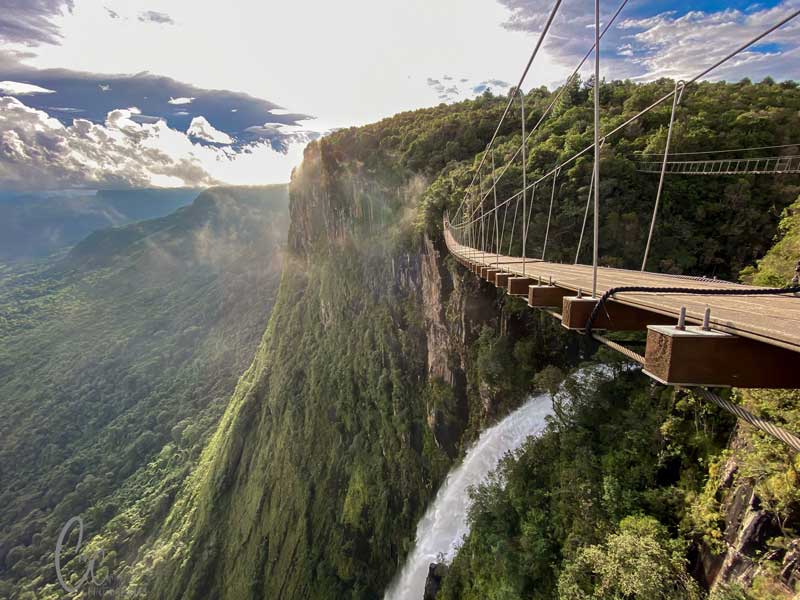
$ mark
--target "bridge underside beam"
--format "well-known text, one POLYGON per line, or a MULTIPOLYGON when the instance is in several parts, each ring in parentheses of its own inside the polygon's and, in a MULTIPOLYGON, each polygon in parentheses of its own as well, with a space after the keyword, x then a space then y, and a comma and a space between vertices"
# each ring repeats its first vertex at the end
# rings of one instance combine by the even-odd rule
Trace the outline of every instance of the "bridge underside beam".
MULTIPOLYGON (((626 331, 644 330, 650 325, 675 324, 677 319, 658 313, 608 300, 595 317, 592 323, 592 328, 597 330, 626 331)), ((572 330, 584 330, 591 314, 598 301, 594 298, 580 298, 572 296, 564 296, 562 302, 562 326, 572 330)))
POLYGON ((506 272, 498 272, 495 277, 495 286, 502 288, 507 288, 508 279, 513 275, 506 272))
POLYGON ((570 295, 574 292, 556 286, 548 285, 529 285, 528 290, 528 305, 532 307, 556 307, 561 308, 563 304, 563 298, 570 295))
POLYGON ((520 277, 517 276, 508 278, 507 287, 508 294, 519 296, 527 296, 529 286, 534 283, 533 279, 526 277, 520 277))
POLYGON ((718 331, 706 331, 699 327, 688 326, 682 331, 673 326, 650 326, 648 329, 644 372, 658 381, 670 385, 695 386, 733 386, 743 388, 800 388, 800 354, 781 348, 718 331))

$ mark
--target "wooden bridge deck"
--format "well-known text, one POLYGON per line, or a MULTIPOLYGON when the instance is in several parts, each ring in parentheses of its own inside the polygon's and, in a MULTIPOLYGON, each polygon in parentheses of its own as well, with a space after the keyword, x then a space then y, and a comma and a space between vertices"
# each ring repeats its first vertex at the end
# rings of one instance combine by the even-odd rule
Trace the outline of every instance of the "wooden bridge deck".
MULTIPOLYGON (((713 330, 732 334, 800 353, 800 298, 796 295, 747 296, 641 293, 615 293, 615 302, 677 319, 682 307, 686 307, 686 324, 702 324, 706 306, 711 308, 710 326, 713 330)), ((558 264, 529 258, 524 263, 522 258, 480 252, 457 243, 449 232, 445 232, 446 243, 451 253, 470 263, 491 267, 497 266, 501 271, 522 277, 539 278, 547 285, 552 278, 552 284, 560 288, 591 295, 592 281, 592 267, 587 265, 558 264)), ((598 296, 613 288, 624 286, 678 287, 698 289, 746 289, 750 287, 722 281, 699 280, 669 275, 610 268, 598 268, 597 289, 598 296)))

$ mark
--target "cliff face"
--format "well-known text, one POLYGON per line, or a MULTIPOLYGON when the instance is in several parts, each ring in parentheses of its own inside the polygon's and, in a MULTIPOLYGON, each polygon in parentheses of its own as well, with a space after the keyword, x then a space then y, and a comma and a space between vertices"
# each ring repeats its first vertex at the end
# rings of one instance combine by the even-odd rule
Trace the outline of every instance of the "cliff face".
MULTIPOLYGON (((525 384, 481 382, 475 350, 479 337, 494 339, 502 324, 521 331, 541 326, 536 316, 519 312, 511 316, 494 290, 456 267, 414 223, 426 179, 409 171, 402 177, 343 155, 337 145, 324 140, 310 145, 291 185, 290 257, 286 263, 276 306, 251 368, 243 376, 216 433, 184 493, 179 497, 161 536, 134 571, 133 583, 157 598, 378 598, 413 543, 415 525, 455 457, 489 419, 520 401, 530 381, 532 366, 519 367, 512 358, 496 368, 525 384)), ((559 338, 563 335, 551 326, 549 336, 559 338)))
POLYGON ((144 561, 156 572, 155 581, 140 580, 160 598, 308 598, 377 597, 412 543, 415 523, 458 450, 468 418, 465 377, 467 326, 460 318, 455 334, 448 325, 444 310, 455 286, 450 273, 432 242, 415 234, 406 218, 417 200, 421 181, 413 176, 399 184, 364 175, 361 165, 327 156, 325 144, 311 144, 291 186, 290 258, 286 265, 275 310, 253 364, 242 379, 188 491, 174 509, 164 537, 144 561), (434 380, 457 389, 444 403, 434 398, 434 380))

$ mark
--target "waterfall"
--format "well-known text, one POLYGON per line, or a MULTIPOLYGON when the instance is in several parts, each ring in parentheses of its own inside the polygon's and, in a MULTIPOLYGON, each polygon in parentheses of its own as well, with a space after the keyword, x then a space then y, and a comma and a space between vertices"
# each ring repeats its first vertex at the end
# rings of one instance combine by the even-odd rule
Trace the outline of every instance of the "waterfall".
POLYGON ((493 426, 482 433, 477 441, 467 452, 462 462, 450 472, 438 492, 434 500, 417 526, 415 546, 401 570, 387 589, 383 600, 422 600, 429 566, 442 553, 447 560, 452 559, 463 537, 468 533, 467 514, 469 506, 468 488, 484 481, 489 473, 496 468, 501 458, 509 451, 519 448, 530 435, 541 432, 545 425, 545 417, 552 413, 551 399, 549 395, 540 395, 530 399, 518 409, 493 426))

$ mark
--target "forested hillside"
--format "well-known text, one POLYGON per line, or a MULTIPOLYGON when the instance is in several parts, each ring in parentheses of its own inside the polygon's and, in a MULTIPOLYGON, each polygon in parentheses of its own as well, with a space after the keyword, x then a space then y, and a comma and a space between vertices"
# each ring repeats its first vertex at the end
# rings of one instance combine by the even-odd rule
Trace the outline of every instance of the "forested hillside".
POLYGON ((44 257, 78 242, 91 232, 113 226, 121 226, 135 221, 162 217, 192 202, 200 191, 192 189, 138 189, 134 190, 102 190, 95 192, 76 191, 7 194, 0 193, 0 261, 15 261, 44 257))
MULTIPOLYGON (((251 360, 275 299, 282 265, 288 217, 288 194, 286 185, 248 188, 213 188, 200 194, 193 203, 164 218, 95 232, 59 259, 3 270, 0 289, 0 598, 62 598, 66 592, 55 582, 54 553, 59 532, 71 517, 83 517, 86 539, 106 551, 100 574, 119 575, 169 510, 173 498, 221 416, 237 380, 251 360)), ((79 579, 86 567, 74 558, 74 541, 61 555, 67 582, 79 579)))
MULTIPOLYGON (((795 598, 799 576, 797 547, 800 542, 800 486, 797 457, 784 444, 746 425, 736 425, 728 414, 690 394, 655 385, 636 371, 627 371, 595 387, 572 381, 555 396, 563 409, 541 437, 531 440, 517 455, 506 458, 491 481, 474 492, 469 518, 472 530, 450 568, 437 599, 536 598, 570 600, 617 597, 688 599, 701 597, 701 589, 714 585, 712 599, 730 600, 795 598)), ((758 285, 784 285, 791 280, 800 255, 798 201, 785 210, 774 246, 755 268, 746 268, 744 276, 758 285)), ((751 411, 782 423, 789 431, 800 431, 800 393, 795 391, 746 390, 733 395, 751 411)))
MULTIPOLYGON (((471 101, 405 113, 369 126, 339 131, 309 145, 291 184, 290 260, 270 323, 251 366, 156 540, 133 568, 131 584, 155 598, 377 598, 412 545, 414 525, 451 464, 482 427, 513 407, 534 387, 554 387, 575 364, 592 356, 618 370, 617 381, 573 394, 551 431, 503 467, 511 479, 507 494, 497 482, 480 492, 473 519, 477 532, 445 581, 445 597, 505 598, 552 597, 564 577, 564 589, 588 592, 579 567, 631 540, 641 540, 659 569, 656 583, 618 597, 693 597, 710 576, 698 567, 689 575, 689 556, 708 557, 721 521, 714 477, 735 422, 694 400, 651 385, 649 380, 520 304, 495 293, 447 258, 441 246, 442 212, 454 212, 507 101, 487 94, 471 101), (664 582, 682 581, 671 596, 647 595, 664 582)), ((735 277, 771 248, 781 213, 798 195, 798 178, 741 177, 669 178, 649 267, 663 271, 735 277)), ((672 149, 686 151, 787 144, 800 140, 800 88, 767 80, 761 83, 703 83, 686 90, 672 149)), ((601 261, 607 265, 639 266, 657 180, 635 170, 636 153, 662 150, 670 108, 664 106, 629 127, 602 151, 601 261)), ((527 168, 532 179, 591 142, 590 85, 575 84, 532 139, 527 168)), ((582 159, 560 174, 551 237, 552 259, 573 259, 592 165, 582 159)), ((672 81, 648 83, 612 82, 602 84, 603 129, 610 129, 674 87, 672 81)), ((501 166, 520 144, 519 122, 511 118, 501 131, 495 161, 501 166)), ((529 131, 553 96, 543 88, 529 91, 529 131)), ((532 252, 542 241, 547 204, 539 194, 533 208, 532 252)), ((501 180, 500 198, 519 190, 521 165, 514 165, 501 180)), ((775 473, 791 467, 780 448, 763 450, 775 463, 775 473)))

